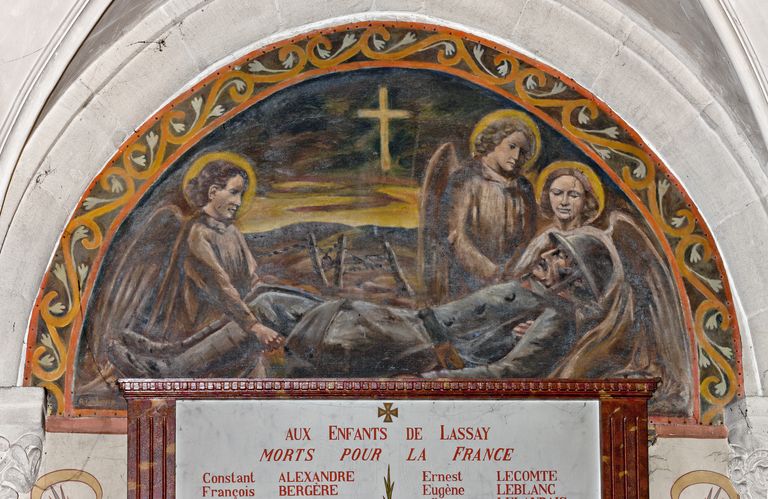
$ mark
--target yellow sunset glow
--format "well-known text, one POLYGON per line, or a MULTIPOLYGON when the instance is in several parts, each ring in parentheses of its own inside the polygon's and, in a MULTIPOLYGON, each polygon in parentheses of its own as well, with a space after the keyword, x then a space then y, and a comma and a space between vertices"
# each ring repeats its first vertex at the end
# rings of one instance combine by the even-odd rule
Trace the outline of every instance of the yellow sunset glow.
MULTIPOLYGON (((339 223, 352 226, 375 225, 386 227, 416 228, 418 224, 418 207, 419 189, 415 187, 388 185, 380 185, 372 188, 372 193, 385 194, 397 200, 382 206, 364 207, 365 203, 371 200, 371 196, 359 195, 342 196, 308 192, 269 194, 267 196, 254 198, 250 209, 238 219, 238 225, 244 233, 264 232, 296 223, 309 222, 339 223), (321 208, 336 205, 357 205, 363 206, 325 210, 321 208), (299 209, 314 208, 319 211, 292 211, 299 209)), ((283 189, 290 188, 297 189, 309 187, 321 187, 311 182, 286 182, 279 185, 283 189)))

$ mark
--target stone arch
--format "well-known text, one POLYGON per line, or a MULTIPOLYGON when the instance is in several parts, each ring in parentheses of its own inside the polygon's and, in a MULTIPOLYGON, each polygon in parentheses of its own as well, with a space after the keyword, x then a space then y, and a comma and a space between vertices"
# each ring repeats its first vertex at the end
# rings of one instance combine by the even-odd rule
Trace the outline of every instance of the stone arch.
MULTIPOLYGON (((25 378, 29 382, 37 382, 59 394, 59 412, 72 416, 71 406, 64 407, 72 374, 61 359, 71 358, 76 344, 81 307, 76 289, 82 290, 85 302, 111 229, 104 231, 94 219, 114 208, 119 210, 117 224, 151 182, 167 165, 185 146, 186 141, 249 105, 254 83, 273 83, 301 73, 306 67, 309 75, 327 70, 335 62, 342 63, 360 51, 374 62, 380 56, 368 44, 373 36, 389 37, 388 27, 410 28, 426 33, 440 30, 429 25, 395 23, 361 22, 299 36, 288 42, 256 51, 222 68, 175 99, 133 134, 86 191, 61 240, 58 252, 50 266, 31 324, 25 378), (76 244, 95 254, 83 271, 73 255, 76 244), (269 69, 258 59, 277 49, 277 61, 284 69, 269 69), (56 300, 64 293, 55 289, 56 278, 64 285, 70 298, 68 305, 56 300), (331 40, 325 37, 339 31, 356 34, 353 40, 331 40), (327 60, 315 53, 319 47, 330 53, 335 43, 341 47, 327 60), (115 192, 112 180, 115 176, 124 183, 124 188, 115 192), (223 104, 218 101, 227 86, 230 102, 223 104), (119 194, 110 200, 102 198, 110 190, 119 194), (56 328, 73 328, 60 337, 56 328), (172 153, 165 150, 169 145, 182 147, 172 153), (102 196, 97 204, 93 196, 94 188, 102 196), (254 66, 249 76, 240 66, 254 66), (67 337, 69 348, 62 348, 61 341, 67 337), (42 363, 55 364, 51 371, 42 363), (193 113, 196 118, 187 124, 193 113)), ((444 49, 430 68, 446 70, 461 64, 469 67, 467 75, 491 85, 514 87, 517 100, 539 110, 540 117, 555 123, 556 119, 542 112, 541 108, 559 108, 563 130, 584 143, 584 148, 596 161, 606 163, 611 151, 626 158, 623 162, 604 166, 606 173, 613 169, 616 181, 628 184, 627 191, 648 191, 647 207, 649 215, 660 206, 662 194, 657 196, 656 190, 669 190, 669 180, 656 178, 655 170, 663 168, 657 158, 622 121, 603 105, 590 100, 590 96, 557 73, 546 69, 530 59, 507 51, 502 47, 462 33, 448 30, 433 38, 425 38, 413 51, 403 50, 402 60, 433 45, 453 44, 453 49, 444 49), (598 138, 603 129, 591 134, 573 121, 576 110, 581 124, 602 118, 609 125, 618 126, 628 134, 630 144, 598 138), (554 86, 558 82, 580 92, 575 99, 543 99, 527 89, 528 83, 535 80, 540 87, 554 86), (466 43, 498 52, 491 58, 496 69, 486 67, 477 51, 470 55, 466 43)), ((657 232, 678 239, 693 236, 693 241, 678 246, 677 258, 682 260, 694 244, 699 245, 699 258, 710 259, 714 246, 692 203, 688 202, 688 210, 677 211, 677 222, 670 223, 657 213, 657 232)), ((724 329, 731 323, 727 289, 721 299, 708 294, 710 300, 720 302, 719 308, 693 311, 702 342, 706 342, 705 323, 712 311, 719 313, 724 329)), ((696 278, 689 275, 688 279, 701 290, 707 285, 716 293, 722 291, 722 278, 696 278)), ((739 375, 728 378, 727 400, 720 401, 719 408, 741 390, 739 375)), ((711 394, 712 379, 701 384, 711 394)), ((396 56, 386 56, 379 60, 398 60, 396 56)), ((710 344, 710 356, 719 354, 710 344)), ((704 414, 706 422, 711 422, 713 416, 704 414)))
MULTIPOLYGON (((201 47, 198 40, 215 39, 214 32, 227 27, 210 22, 212 14, 204 24, 198 6, 187 8, 170 2, 166 11, 151 16, 132 35, 143 34, 142 39, 164 39, 169 45, 161 52, 151 45, 127 49, 115 45, 111 69, 95 68, 61 98, 62 107, 40 124, 22 156, 9 196, 17 205, 6 236, 7 248, 23 247, 26 236, 33 227, 49 242, 29 251, 33 265, 21 270, 14 263, 14 255, 7 251, 0 257, 0 267, 18 287, 6 294, 11 298, 3 305, 9 325, 26 323, 28 303, 40 282, 56 238, 86 185, 117 146, 114 135, 104 130, 125 129, 139 123, 179 88, 190 87, 203 70, 269 42, 271 15, 285 20, 277 39, 290 32, 305 31, 312 22, 330 25, 361 19, 413 19, 460 27, 509 46, 527 48, 539 59, 563 71, 602 99, 629 122, 674 171, 712 228, 736 289, 742 297, 741 309, 750 328, 761 328, 761 314, 765 307, 756 293, 761 271, 744 263, 757 260, 759 251, 744 234, 756 233, 753 240, 763 240, 765 212, 761 199, 765 191, 765 180, 751 151, 719 107, 685 68, 641 30, 626 27, 627 19, 593 1, 579 9, 542 1, 526 4, 492 3, 487 7, 501 15, 480 14, 462 6, 429 5, 420 13, 397 12, 398 5, 382 6, 393 10, 368 14, 366 8, 339 3, 337 14, 361 11, 352 17, 334 18, 334 11, 323 15, 304 13, 292 3, 276 4, 283 10, 270 12, 271 6, 259 5, 262 22, 248 20, 264 32, 230 37, 217 46, 201 47), (144 74, 163 67, 177 67, 177 77, 155 82, 142 104, 125 100, 124 87, 140 84, 144 74), (537 43, 549 32, 551 40, 573 40, 579 31, 595 35, 580 54, 560 43, 537 43), (660 97, 667 106, 645 107, 630 84, 640 73, 649 77, 643 93, 649 101, 660 97), (716 175, 726 164, 733 183, 723 187, 716 175), (40 205, 60 207, 45 217, 33 208, 40 205), (645 63, 642 54, 656 48, 654 64, 645 63), (617 71, 602 71, 596 61, 603 61, 617 71), (708 125, 700 116, 706 111, 715 124, 708 125), (559 26, 557 34, 543 22, 549 15, 551 26, 559 26), (710 176, 694 174, 703 165, 710 176), (183 40, 182 31, 196 35, 183 40), (83 103, 82 111, 71 110, 83 103), (176 37, 180 45, 169 44, 176 37), (562 20, 552 23, 552 15, 562 20)), ((236 20, 238 16, 216 1, 207 9, 220 9, 221 19, 236 20)), ((747 369, 748 393, 760 390, 751 365, 747 369)), ((242 4, 237 7, 250 12, 253 6, 242 4)), ((747 362, 752 355, 746 348, 747 362)))

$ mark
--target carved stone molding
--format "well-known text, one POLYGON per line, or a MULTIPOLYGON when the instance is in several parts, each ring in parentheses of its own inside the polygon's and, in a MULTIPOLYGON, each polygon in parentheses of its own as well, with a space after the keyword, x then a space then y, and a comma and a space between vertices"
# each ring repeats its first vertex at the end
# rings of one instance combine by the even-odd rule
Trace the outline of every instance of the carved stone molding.
POLYGON ((361 392, 383 394, 390 396, 406 393, 410 398, 431 397, 434 393, 445 392, 459 393, 466 398, 487 398, 500 392, 511 398, 524 398, 534 396, 570 396, 574 398, 591 398, 609 392, 620 392, 623 396, 650 397, 660 381, 643 379, 633 380, 616 379, 602 380, 515 379, 511 380, 439 380, 403 379, 399 380, 358 378, 336 379, 303 379, 293 380, 271 379, 226 379, 211 378, 202 380, 182 379, 167 379, 157 380, 128 378, 119 380, 118 384, 127 398, 191 398, 274 397, 287 394, 300 397, 325 396, 346 397, 359 397, 361 392))
POLYGON ((729 406, 725 413, 725 421, 728 428, 728 439, 731 451, 728 469, 729 476, 739 494, 742 499, 765 499, 768 495, 768 397, 747 397, 729 406))
POLYGON ((23 387, 0 387, 0 499, 15 499, 30 492, 37 478, 42 456, 44 437, 44 393, 42 389, 23 387))
POLYGON ((0 499, 17 499, 20 494, 30 492, 36 480, 40 466, 42 454, 43 441, 41 437, 35 434, 29 433, 20 437, 12 443, 4 437, 0 435, 0 499))

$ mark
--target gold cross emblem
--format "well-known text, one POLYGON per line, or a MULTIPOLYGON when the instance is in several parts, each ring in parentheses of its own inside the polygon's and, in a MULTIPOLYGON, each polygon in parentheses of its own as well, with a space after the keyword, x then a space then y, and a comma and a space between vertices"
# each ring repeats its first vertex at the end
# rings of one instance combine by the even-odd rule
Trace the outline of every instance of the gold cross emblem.
POLYGON ((379 120, 380 127, 380 150, 381 168, 383 172, 389 171, 392 165, 392 161, 389 148, 390 136, 389 124, 391 119, 403 119, 411 117, 411 111, 390 109, 389 105, 388 90, 386 86, 381 86, 379 89, 379 109, 362 109, 358 111, 358 117, 375 119, 379 120))
POLYGON ((378 417, 384 417, 384 423, 390 423, 393 421, 393 417, 398 417, 398 409, 393 407, 393 403, 388 402, 383 404, 383 409, 382 407, 378 408, 378 417))

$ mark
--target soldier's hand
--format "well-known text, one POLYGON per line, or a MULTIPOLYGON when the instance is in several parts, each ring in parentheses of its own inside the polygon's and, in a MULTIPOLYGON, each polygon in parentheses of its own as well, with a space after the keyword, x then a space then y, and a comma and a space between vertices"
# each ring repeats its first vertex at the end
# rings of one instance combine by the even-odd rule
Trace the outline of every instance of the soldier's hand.
POLYGON ((250 331, 255 334, 258 339, 265 348, 267 350, 275 350, 283 346, 284 342, 284 338, 277 332, 261 324, 257 323, 251 327, 250 331))

